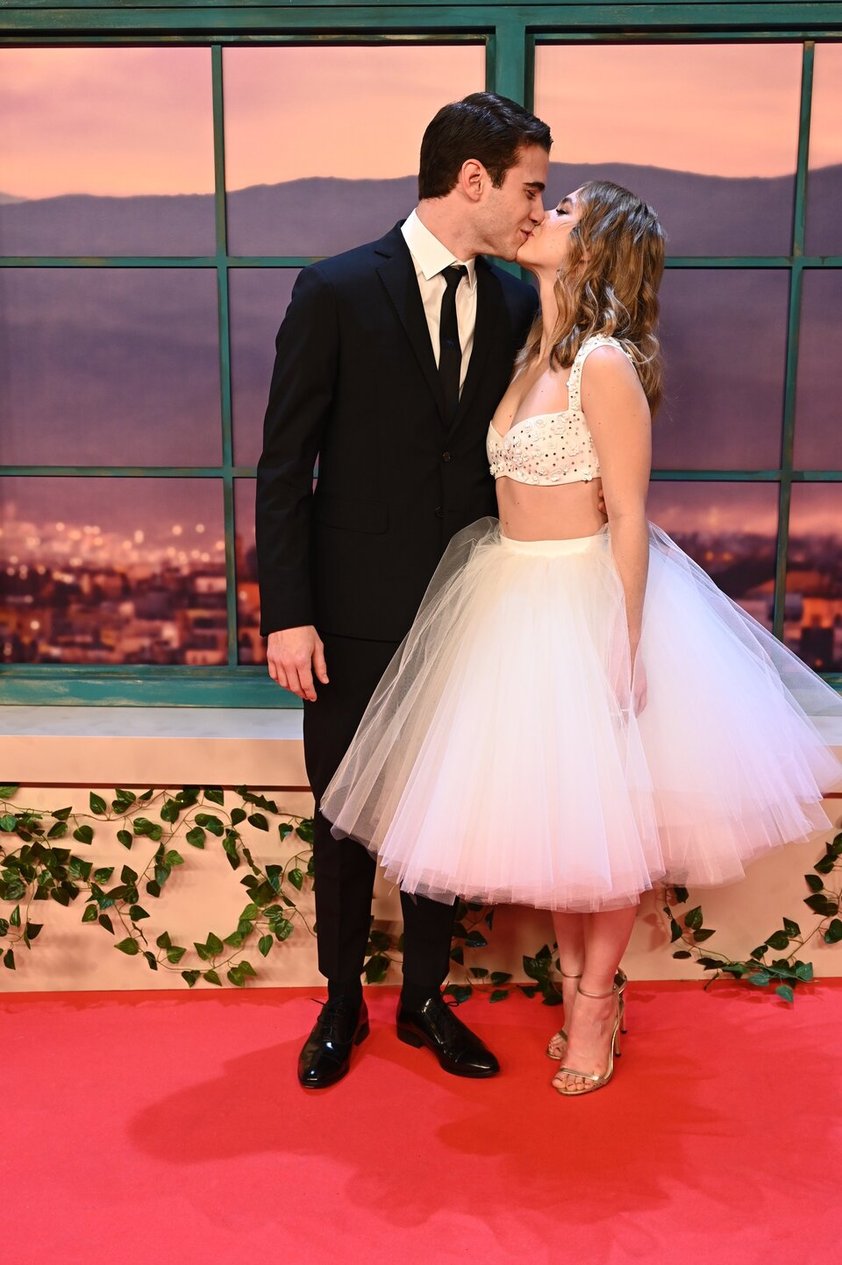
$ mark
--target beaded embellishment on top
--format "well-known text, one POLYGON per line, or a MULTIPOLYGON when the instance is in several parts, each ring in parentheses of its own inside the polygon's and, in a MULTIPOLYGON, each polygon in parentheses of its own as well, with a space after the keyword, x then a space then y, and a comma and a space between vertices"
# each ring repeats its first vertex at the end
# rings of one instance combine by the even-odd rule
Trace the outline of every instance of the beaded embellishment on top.
POLYGON ((522 483, 544 486, 592 480, 601 473, 591 434, 581 407, 581 375, 586 358, 597 346, 612 345, 625 352, 618 340, 605 335, 598 335, 586 340, 580 348, 571 367, 568 379, 568 409, 561 411, 524 418, 517 422, 502 436, 490 424, 487 439, 487 452, 491 474, 495 479, 505 476, 522 483))

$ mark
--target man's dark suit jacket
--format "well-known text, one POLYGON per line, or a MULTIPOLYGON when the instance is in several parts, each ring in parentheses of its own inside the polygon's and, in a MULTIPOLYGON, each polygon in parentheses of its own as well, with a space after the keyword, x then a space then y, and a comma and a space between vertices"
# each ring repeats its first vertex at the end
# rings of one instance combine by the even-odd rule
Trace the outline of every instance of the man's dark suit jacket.
POLYGON ((312 623, 321 634, 397 642, 406 634, 447 542, 462 527, 496 510, 485 450, 487 425, 509 381, 514 357, 534 317, 537 300, 533 289, 478 257, 477 262, 477 312, 473 350, 455 421, 446 426, 436 364, 413 262, 398 225, 382 239, 306 268, 298 278, 276 342, 277 353, 264 429, 264 449, 258 466, 256 527, 263 633, 312 623), (317 455, 319 464, 316 491, 311 480, 317 455))

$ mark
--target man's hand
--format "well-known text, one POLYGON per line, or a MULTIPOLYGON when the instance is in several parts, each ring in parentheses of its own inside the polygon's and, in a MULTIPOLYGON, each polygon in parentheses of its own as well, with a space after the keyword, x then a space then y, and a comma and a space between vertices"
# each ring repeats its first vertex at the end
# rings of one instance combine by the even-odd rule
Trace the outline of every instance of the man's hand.
POLYGON ((323 644, 314 626, 300 626, 270 633, 267 642, 267 663, 269 674, 275 682, 307 701, 315 701, 317 696, 314 686, 314 675, 323 684, 328 684, 328 678, 323 644))

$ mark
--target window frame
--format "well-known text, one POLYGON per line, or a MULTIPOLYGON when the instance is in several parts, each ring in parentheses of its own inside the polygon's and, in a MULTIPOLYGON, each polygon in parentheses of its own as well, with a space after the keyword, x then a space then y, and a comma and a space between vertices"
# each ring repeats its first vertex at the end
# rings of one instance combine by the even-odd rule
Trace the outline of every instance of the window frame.
MULTIPOLYGON (((804 274, 809 269, 842 268, 842 256, 808 256, 804 254, 810 123, 815 43, 842 41, 842 9, 829 4, 612 4, 605 0, 576 3, 487 4, 480 0, 449 4, 435 0, 369 5, 333 0, 302 0, 296 5, 181 0, 162 9, 142 2, 125 7, 94 0, 68 0, 59 8, 40 0, 28 0, 0 12, 0 31, 6 47, 201 46, 211 49, 216 253, 204 256, 0 257, 0 268, 204 268, 216 271, 222 448, 221 464, 208 467, 0 466, 0 474, 9 476, 213 478, 222 481, 226 550, 228 664, 217 667, 132 665, 12 664, 0 666, 2 701, 7 704, 129 706, 301 707, 301 701, 271 683, 264 665, 238 665, 234 513, 234 480, 254 478, 256 468, 233 463, 229 272, 245 268, 301 268, 317 256, 233 256, 228 249, 225 178, 223 49, 234 44, 299 46, 485 43, 486 87, 533 106, 535 50, 540 44, 599 43, 720 43, 796 42, 802 45, 801 91, 791 253, 778 256, 670 256, 668 268, 715 269, 775 268, 790 274, 780 465, 765 470, 657 470, 654 481, 767 482, 779 484, 773 630, 782 636, 792 488, 795 483, 842 483, 842 471, 796 469, 793 465, 799 334, 804 274)), ((842 687, 842 672, 824 677, 837 688, 842 687)))

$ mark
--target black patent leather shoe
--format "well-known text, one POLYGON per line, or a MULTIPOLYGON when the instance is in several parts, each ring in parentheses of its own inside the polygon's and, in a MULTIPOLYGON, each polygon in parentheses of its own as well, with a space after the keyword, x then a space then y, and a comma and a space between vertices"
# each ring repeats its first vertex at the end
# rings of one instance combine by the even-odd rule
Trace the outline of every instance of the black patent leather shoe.
POLYGON ((343 1078, 349 1070, 352 1047, 360 1044, 369 1034, 370 1028, 365 1002, 342 998, 325 1002, 319 1017, 302 1049, 298 1063, 298 1079, 302 1086, 311 1089, 327 1088, 343 1078))
POLYGON ((433 1052, 444 1070, 455 1075, 474 1078, 486 1078, 496 1075, 500 1069, 497 1059, 478 1037, 466 1027, 440 995, 430 996, 419 1009, 409 1009, 400 1003, 397 1015, 397 1034, 400 1040, 409 1045, 428 1048, 433 1052))

